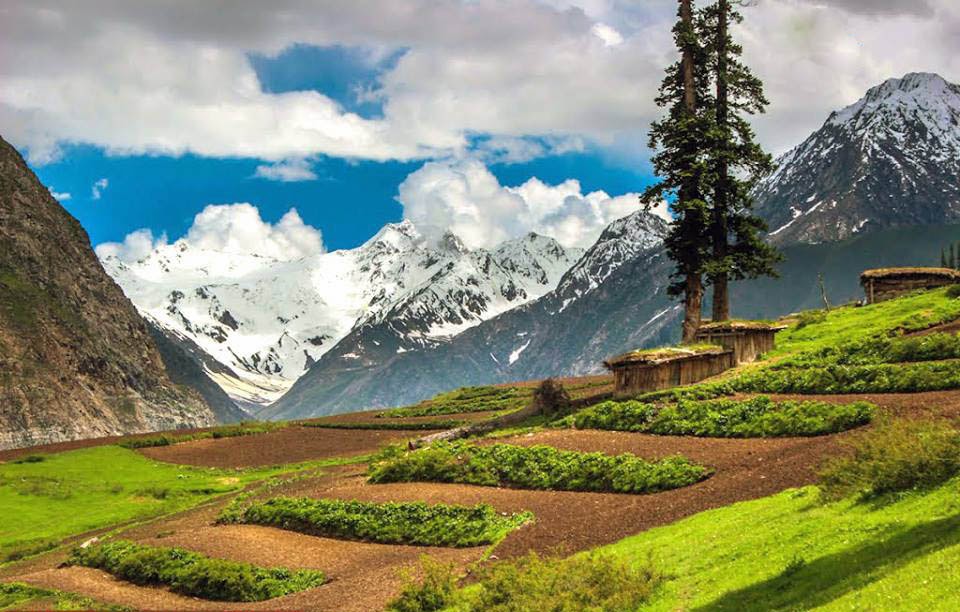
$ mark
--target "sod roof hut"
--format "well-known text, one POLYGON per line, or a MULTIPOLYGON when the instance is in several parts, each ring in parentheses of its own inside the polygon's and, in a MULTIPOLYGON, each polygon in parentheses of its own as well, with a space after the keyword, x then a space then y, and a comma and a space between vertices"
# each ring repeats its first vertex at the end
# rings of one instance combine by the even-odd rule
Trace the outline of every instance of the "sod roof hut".
POLYGON ((871 304, 892 299, 913 291, 931 289, 953 284, 960 283, 960 272, 947 268, 904 267, 902 268, 888 268, 867 270, 861 274, 861 284, 865 291, 867 303, 871 304))
POLYGON ((755 361, 763 354, 773 349, 775 345, 775 334, 785 326, 759 321, 725 321, 701 325, 696 336, 698 342, 722 346, 733 351, 736 363, 747 363, 755 361))
POLYGON ((605 366, 613 372, 615 381, 615 396, 622 397, 694 383, 727 370, 735 365, 734 353, 732 349, 714 345, 692 345, 690 346, 661 348, 627 353, 604 362, 605 366))

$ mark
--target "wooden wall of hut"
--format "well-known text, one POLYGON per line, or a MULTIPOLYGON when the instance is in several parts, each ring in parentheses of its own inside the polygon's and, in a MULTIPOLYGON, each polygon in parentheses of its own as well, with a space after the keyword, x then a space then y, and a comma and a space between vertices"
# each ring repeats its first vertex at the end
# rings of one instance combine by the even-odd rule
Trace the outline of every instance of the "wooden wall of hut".
POLYGON ((678 386, 693 384, 732 368, 736 363, 733 350, 721 353, 687 356, 677 359, 654 364, 637 363, 616 365, 613 369, 615 381, 615 394, 619 397, 633 396, 642 393, 666 389, 678 386))
POLYGON ((756 361, 761 355, 770 351, 775 347, 775 338, 777 330, 773 329, 740 329, 731 331, 722 331, 702 330, 697 333, 696 342, 718 345, 731 350, 734 352, 735 363, 750 363, 756 361))
POLYGON ((864 289, 868 304, 873 304, 890 300, 918 290, 929 290, 957 283, 953 280, 936 277, 920 277, 918 278, 872 278, 864 281, 864 289))

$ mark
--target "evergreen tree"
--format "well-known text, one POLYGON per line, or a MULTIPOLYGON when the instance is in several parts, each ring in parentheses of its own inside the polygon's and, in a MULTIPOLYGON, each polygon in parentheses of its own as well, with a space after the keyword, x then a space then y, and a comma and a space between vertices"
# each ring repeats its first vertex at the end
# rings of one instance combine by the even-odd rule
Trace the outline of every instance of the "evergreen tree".
POLYGON ((940 266, 943 268, 947 268, 948 266, 948 262, 946 257, 945 250, 944 248, 941 248, 940 262, 940 266))
POLYGON ((651 125, 650 146, 657 151, 652 160, 655 171, 663 179, 646 190, 641 199, 648 207, 664 199, 670 200, 674 218, 665 241, 666 251, 675 264, 669 291, 671 296, 683 296, 685 308, 682 336, 683 342, 692 342, 700 325, 703 294, 703 276, 708 254, 708 207, 704 197, 704 180, 708 169, 705 156, 709 127, 702 108, 709 108, 712 103, 709 97, 705 69, 706 58, 698 37, 692 0, 679 0, 678 21, 673 31, 681 59, 667 69, 657 100, 658 107, 669 109, 667 115, 651 125))
POLYGON ((955 251, 954 244, 951 243, 949 249, 949 268, 956 269, 957 265, 956 255, 955 251))
POLYGON ((760 238, 767 228, 764 222, 752 212, 752 200, 750 193, 758 179, 772 170, 772 159, 758 144, 747 116, 763 113, 769 103, 764 94, 762 83, 741 60, 742 48, 730 36, 730 25, 742 22, 742 15, 736 10, 737 0, 719 0, 703 10, 698 18, 698 29, 705 48, 708 72, 715 88, 709 144, 710 171, 709 178, 711 254, 706 274, 713 287, 712 319, 716 321, 728 320, 730 316, 728 281, 761 276, 778 276, 774 264, 782 259, 779 252, 760 238))

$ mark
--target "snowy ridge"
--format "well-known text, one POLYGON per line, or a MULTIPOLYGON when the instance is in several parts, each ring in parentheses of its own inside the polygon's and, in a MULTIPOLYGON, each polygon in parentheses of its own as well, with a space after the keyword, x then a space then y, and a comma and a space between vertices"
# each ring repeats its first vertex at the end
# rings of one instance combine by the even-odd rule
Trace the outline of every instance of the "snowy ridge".
POLYGON ((861 232, 885 227, 950 222, 960 219, 960 91, 960 87, 933 73, 912 73, 900 78, 890 79, 868 91, 859 101, 830 115, 823 127, 777 161, 777 169, 759 184, 755 192, 758 211, 769 221, 771 239, 779 243, 839 240, 861 232))
POLYGON ((212 368, 209 374, 234 399, 246 405, 266 405, 282 395, 304 371, 356 327, 385 321, 409 329, 419 345, 456 334, 491 317, 536 298, 553 289, 582 251, 564 248, 552 239, 531 235, 504 243, 495 249, 470 251, 451 233, 433 245, 424 240, 409 221, 386 225, 378 234, 356 249, 319 254, 293 261, 199 249, 184 240, 161 246, 136 263, 126 263, 114 257, 104 258, 103 265, 143 314, 175 334, 190 339, 225 368, 212 368))

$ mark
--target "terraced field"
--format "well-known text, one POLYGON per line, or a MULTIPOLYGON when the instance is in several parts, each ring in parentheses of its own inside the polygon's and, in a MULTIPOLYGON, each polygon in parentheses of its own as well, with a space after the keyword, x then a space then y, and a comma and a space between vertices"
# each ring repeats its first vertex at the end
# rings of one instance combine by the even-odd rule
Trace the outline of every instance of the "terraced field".
MULTIPOLYGON (((743 533, 763 532, 771 516, 740 502, 800 513, 799 506, 780 494, 787 489, 807 500, 824 459, 845 455, 845 443, 859 435, 860 427, 824 435, 760 437, 677 436, 571 427, 570 419, 501 432, 465 444, 537 447, 613 456, 628 453, 648 463, 678 456, 709 469, 709 477, 688 485, 645 494, 523 488, 534 476, 517 477, 511 488, 435 481, 442 464, 424 460, 408 481, 373 484, 368 461, 427 456, 380 449, 429 432, 376 427, 383 422, 477 421, 514 408, 526 391, 457 392, 463 400, 491 409, 389 417, 378 411, 324 418, 333 428, 291 422, 267 432, 197 439, 136 449, 118 447, 113 439, 3 453, 0 465, 0 509, 25 513, 39 507, 103 514, 100 521, 65 522, 61 531, 51 532, 48 524, 57 517, 0 526, 0 544, 22 545, 21 559, 0 566, 0 581, 39 588, 10 599, 17 607, 47 607, 63 593, 92 605, 150 609, 237 609, 238 603, 191 597, 163 584, 135 584, 103 570, 64 564, 73 546, 96 536, 105 541, 120 538, 143 545, 180 548, 209 557, 264 567, 322 571, 325 583, 273 599, 242 603, 242 609, 380 610, 385 607, 404 585, 403 570, 417 572, 423 554, 453 566, 458 572, 535 553, 568 555, 601 548, 609 554, 651 549, 643 542, 668 542, 678 550, 653 555, 670 574, 653 594, 652 605, 661 609, 753 609, 772 592, 762 582, 778 579, 765 569, 737 570, 737 555, 726 558, 731 578, 722 581, 680 550, 704 545, 703 533, 718 539, 706 517, 717 513, 743 533), (467 510, 445 510, 446 506, 490 505, 493 513, 471 515, 473 520, 532 515, 531 519, 477 527, 490 535, 477 546, 424 546, 396 543, 420 536, 396 523, 393 508, 366 504, 350 506, 357 515, 333 516, 343 504, 300 504, 307 509, 299 530, 251 520, 217 521, 227 512, 282 497, 294 499, 441 504, 408 511, 446 521, 471 534, 467 510), (74 453, 99 453, 110 458, 97 474, 57 475, 50 467, 82 456, 74 453), (474 400, 487 394, 505 398, 501 409, 474 400), (311 535, 304 525, 326 525, 329 535, 311 535), (141 474, 152 474, 150 487, 129 484, 141 474)), ((884 306, 842 310, 785 332, 775 357, 683 392, 731 400, 682 413, 687 427, 756 396, 731 386, 741 375, 756 378, 767 368, 794 359, 803 368, 801 354, 874 333, 887 333, 909 323, 911 333, 960 318, 960 304, 946 303, 941 293, 935 292, 884 306)), ((825 407, 868 402, 881 418, 960 418, 960 388, 908 393, 768 394, 774 410, 785 402, 824 402, 825 407)), ((821 600, 783 579, 769 588, 789 592, 784 610, 821 600)), ((556 464, 528 467, 551 478, 567 475, 581 459, 560 453, 556 464)), ((815 511, 867 520, 862 507, 842 500, 815 511)), ((797 538, 789 542, 803 558, 792 571, 803 577, 818 556, 797 538)), ((763 560, 744 551, 733 553, 709 539, 714 564, 734 553, 761 565, 763 560)), ((653 416, 685 399, 663 396, 638 400, 654 404, 653 416)), ((595 378, 582 386, 601 397, 606 383, 595 378)), ((761 413, 739 410, 737 418, 748 422, 761 413)), ((777 431, 800 425, 785 419, 777 431)), ((948 540, 934 550, 960 545, 948 540)), ((873 582, 885 580, 881 565, 873 582)), ((830 577, 815 575, 828 589, 830 577)), ((779 564, 783 551, 770 551, 779 564)), ((858 586, 838 590, 840 598, 858 586)))

